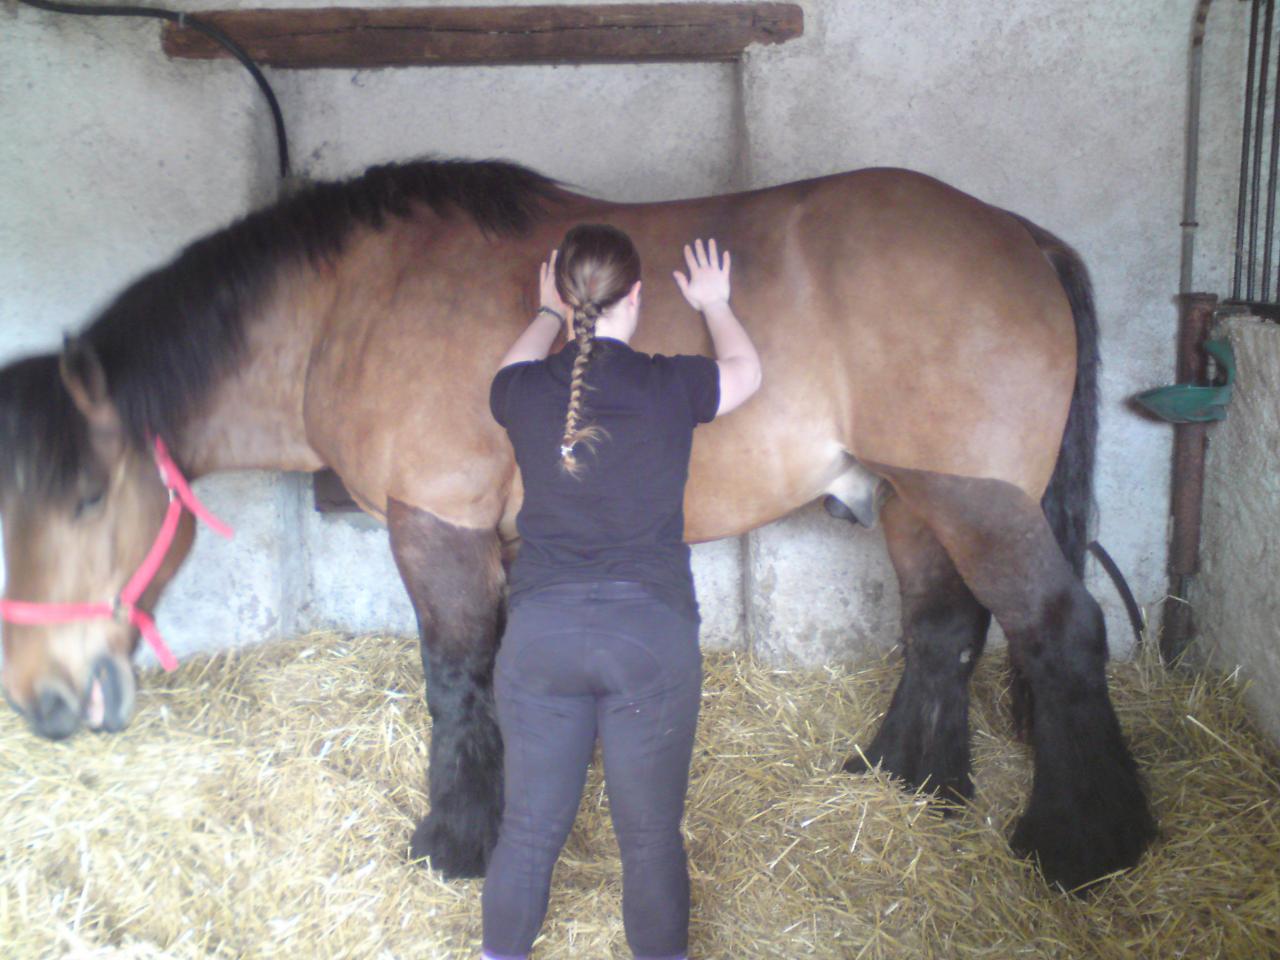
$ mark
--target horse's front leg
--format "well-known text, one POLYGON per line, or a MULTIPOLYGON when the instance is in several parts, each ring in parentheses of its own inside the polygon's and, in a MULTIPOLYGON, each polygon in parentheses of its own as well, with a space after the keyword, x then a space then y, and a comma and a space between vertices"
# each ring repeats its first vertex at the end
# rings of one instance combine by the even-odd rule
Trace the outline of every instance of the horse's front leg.
POLYGON ((496 839, 502 803, 502 746, 493 708, 492 669, 501 627, 501 592, 504 579, 498 538, 494 530, 475 530, 454 526, 425 511, 393 500, 388 503, 387 518, 394 557, 414 606, 418 622, 428 707, 432 721, 428 776, 429 812, 416 828, 412 842, 413 858, 429 857, 431 865, 449 878, 482 876, 496 839))

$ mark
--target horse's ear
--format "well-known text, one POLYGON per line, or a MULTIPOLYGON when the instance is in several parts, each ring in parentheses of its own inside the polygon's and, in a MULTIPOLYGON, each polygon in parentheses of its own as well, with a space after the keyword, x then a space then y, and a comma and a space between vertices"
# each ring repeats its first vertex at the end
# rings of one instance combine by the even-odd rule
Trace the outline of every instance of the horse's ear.
POLYGON ((109 396, 105 374, 98 358, 91 346, 80 338, 66 337, 59 363, 59 373, 64 384, 77 408, 96 432, 103 431, 118 432, 120 428, 119 415, 109 396))

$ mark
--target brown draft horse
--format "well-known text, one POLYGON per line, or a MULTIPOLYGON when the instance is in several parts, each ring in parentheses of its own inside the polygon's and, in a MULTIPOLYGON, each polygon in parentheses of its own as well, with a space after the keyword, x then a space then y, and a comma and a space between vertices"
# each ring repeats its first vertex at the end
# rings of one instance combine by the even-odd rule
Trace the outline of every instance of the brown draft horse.
MULTIPOLYGON (((0 492, 9 600, 67 604, 115 598, 151 543, 167 503, 149 451, 160 436, 190 476, 230 469, 336 470, 365 509, 388 524, 392 550, 417 614, 432 726, 428 812, 411 845, 448 876, 482 874, 501 807, 500 742, 493 718, 491 669, 502 621, 504 545, 510 549, 522 491, 508 442, 487 411, 487 388, 497 360, 533 312, 537 266, 575 221, 613 222, 636 239, 649 277, 638 350, 709 353, 704 330, 667 278, 687 240, 714 235, 735 257, 735 302, 763 357, 766 386, 741 412, 697 431, 685 509, 689 541, 738 535, 828 493, 847 504, 886 481, 883 524, 902 593, 905 671, 880 729, 863 755, 911 785, 959 798, 971 796, 967 686, 993 614, 1007 632, 1016 676, 1015 708, 1034 747, 1034 789, 1011 843, 1068 888, 1134 864, 1155 833, 1144 792, 1106 691, 1104 619, 1080 580, 1096 430, 1096 324, 1086 272, 1076 253, 1042 229, 917 173, 877 168, 725 197, 625 206, 574 195, 529 170, 498 162, 429 161, 375 168, 350 182, 321 184, 199 241, 130 287, 59 355, 34 356, 0 370, 0 492)), ((9 700, 44 737, 65 737, 84 724, 119 730, 133 712, 135 627, 120 617, 46 625, 5 624, 3 684, 9 700)), ((139 603, 148 608, 191 544, 192 522, 185 517, 174 549, 139 603)))

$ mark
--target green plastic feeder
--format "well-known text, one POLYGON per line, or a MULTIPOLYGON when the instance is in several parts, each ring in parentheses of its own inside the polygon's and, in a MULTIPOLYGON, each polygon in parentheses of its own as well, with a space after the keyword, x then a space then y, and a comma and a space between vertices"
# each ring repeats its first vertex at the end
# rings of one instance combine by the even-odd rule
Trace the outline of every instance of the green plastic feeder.
POLYGON ((1203 347, 1220 365, 1225 374, 1225 384, 1213 386, 1204 386, 1192 384, 1181 384, 1152 389, 1136 395, 1134 400, 1155 416, 1172 423, 1197 423, 1225 420, 1236 373, 1234 353, 1230 342, 1225 339, 1207 340, 1203 347))

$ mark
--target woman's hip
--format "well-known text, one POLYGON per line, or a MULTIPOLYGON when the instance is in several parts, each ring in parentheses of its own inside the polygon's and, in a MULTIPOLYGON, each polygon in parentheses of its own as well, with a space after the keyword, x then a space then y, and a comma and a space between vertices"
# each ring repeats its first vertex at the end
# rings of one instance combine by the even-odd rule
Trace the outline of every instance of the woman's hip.
POLYGON ((701 657, 698 645, 698 623, 654 592, 647 584, 624 581, 555 584, 522 596, 512 607, 498 656, 497 675, 504 684, 531 688, 540 693, 561 691, 568 695, 625 693, 639 695, 689 680, 691 675, 700 676, 701 657))

